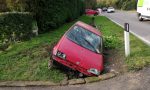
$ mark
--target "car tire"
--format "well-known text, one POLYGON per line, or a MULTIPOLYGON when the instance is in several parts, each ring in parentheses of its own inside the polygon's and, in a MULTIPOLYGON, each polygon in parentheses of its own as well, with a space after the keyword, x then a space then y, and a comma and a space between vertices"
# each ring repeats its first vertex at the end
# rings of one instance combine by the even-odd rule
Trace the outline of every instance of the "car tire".
POLYGON ((139 21, 143 21, 143 19, 140 13, 138 16, 139 21))

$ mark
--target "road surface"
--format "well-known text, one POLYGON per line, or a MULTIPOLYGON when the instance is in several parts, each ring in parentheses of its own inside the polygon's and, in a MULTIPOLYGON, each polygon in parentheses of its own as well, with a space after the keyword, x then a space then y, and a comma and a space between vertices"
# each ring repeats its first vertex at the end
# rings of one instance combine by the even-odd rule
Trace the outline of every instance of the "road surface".
POLYGON ((146 68, 141 71, 134 73, 130 73, 116 77, 112 79, 107 80, 96 83, 89 84, 83 85, 67 86, 51 87, 0 87, 0 90, 150 90, 150 67, 148 68, 146 68))
POLYGON ((129 23, 130 25, 130 30, 133 34, 137 36, 145 42, 150 45, 150 20, 146 20, 141 22, 139 20, 138 22, 137 14, 136 12, 128 11, 129 12, 125 11, 117 11, 114 13, 103 13, 103 15, 107 16, 109 18, 113 21, 122 26, 124 26, 124 23, 129 23))

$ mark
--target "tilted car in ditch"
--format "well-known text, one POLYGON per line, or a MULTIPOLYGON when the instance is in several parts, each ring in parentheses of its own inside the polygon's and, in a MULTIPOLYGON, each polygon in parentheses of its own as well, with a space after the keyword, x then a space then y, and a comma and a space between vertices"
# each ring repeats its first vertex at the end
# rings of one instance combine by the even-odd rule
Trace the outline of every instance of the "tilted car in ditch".
POLYGON ((53 64, 53 62, 56 62, 65 66, 72 69, 73 70, 78 71, 83 74, 87 76, 95 76, 100 75, 103 70, 104 66, 103 65, 103 43, 102 34, 95 28, 91 26, 80 21, 79 21, 76 23, 68 30, 54 47, 52 51, 52 56, 50 61, 49 62, 49 66, 53 64))

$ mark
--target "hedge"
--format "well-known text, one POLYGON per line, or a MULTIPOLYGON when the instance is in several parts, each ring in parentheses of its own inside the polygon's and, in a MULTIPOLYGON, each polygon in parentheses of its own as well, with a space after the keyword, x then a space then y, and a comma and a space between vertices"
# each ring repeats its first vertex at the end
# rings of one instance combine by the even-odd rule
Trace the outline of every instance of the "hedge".
POLYGON ((131 10, 136 9, 137 4, 136 0, 127 0, 127 1, 123 3, 122 9, 125 10, 131 10))
POLYGON ((137 1, 138 0, 118 0, 116 4, 116 5, 119 9, 128 10, 132 10, 136 9, 137 1))
POLYGON ((10 12, 15 11, 25 11, 34 13, 35 19, 36 17, 37 24, 39 28, 39 32, 43 33, 44 32, 49 31, 56 28, 60 26, 66 22, 71 21, 75 19, 80 16, 80 15, 84 13, 84 1, 86 0, 18 0, 16 2, 12 0, 6 0, 6 2, 5 2, 8 6, 8 10, 10 10, 10 12))
POLYGON ((27 12, 9 12, 5 13, 0 13, 0 40, 2 41, 8 39, 6 40, 11 40, 13 38, 18 39, 22 39, 26 38, 30 36, 32 32, 33 22, 34 20, 32 14, 31 14, 27 12))
POLYGON ((30 0, 30 1, 32 5, 30 5, 28 6, 32 6, 33 11, 36 15, 37 23, 38 23, 39 31, 42 33, 48 31, 49 31, 58 27, 64 23, 70 21, 71 21, 75 19, 81 15, 84 11, 84 0, 30 0))

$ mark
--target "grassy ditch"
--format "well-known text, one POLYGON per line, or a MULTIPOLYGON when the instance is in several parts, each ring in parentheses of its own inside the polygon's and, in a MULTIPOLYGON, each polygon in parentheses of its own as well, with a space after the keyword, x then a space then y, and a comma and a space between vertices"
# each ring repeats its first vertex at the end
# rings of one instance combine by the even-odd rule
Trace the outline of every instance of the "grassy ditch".
MULTIPOLYGON (((29 41, 18 43, 11 45, 7 51, 1 52, 0 53, 0 81, 21 81, 19 80, 26 81, 41 81, 39 80, 45 81, 49 81, 58 82, 64 79, 65 75, 66 74, 62 71, 56 68, 54 68, 50 70, 49 71, 47 67, 49 58, 49 52, 46 51, 47 46, 52 44, 53 42, 57 42, 65 32, 74 22, 70 22, 72 23, 67 23, 62 26, 59 28, 48 33, 40 35, 41 36, 36 37, 29 41)), ((131 38, 131 47, 132 53, 131 51, 131 56, 126 59, 124 56, 123 35, 123 29, 117 25, 115 24, 105 17, 101 16, 97 17, 96 18, 96 23, 100 29, 104 36, 105 44, 106 51, 109 51, 108 55, 109 59, 110 62, 107 64, 112 64, 112 62, 115 62, 116 67, 121 62, 120 66, 119 66, 115 68, 120 68, 124 62, 125 60, 126 64, 125 65, 131 70, 138 70, 144 67, 145 66, 150 64, 150 48, 138 39, 132 35, 131 38)), ((85 21, 83 22, 90 23, 91 21, 91 17, 86 16, 82 16, 77 20, 85 21)))
MULTIPOLYGON (((65 32, 74 22, 70 22, 72 23, 68 23, 55 30, 51 32, 46 33, 32 39, 32 40, 15 44, 10 46, 7 51, 3 52, 0 52, 0 81, 9 81, 13 80, 18 81, 22 80, 27 81, 33 81, 40 80, 45 81, 49 80, 54 82, 58 82, 64 79, 65 75, 65 73, 60 70, 55 68, 50 70, 49 71, 47 65, 48 67, 49 54, 46 50, 47 46, 51 45, 53 42, 57 42, 65 32)), ((79 20, 83 21, 89 24, 91 19, 87 17, 83 16, 78 19, 79 20)))

